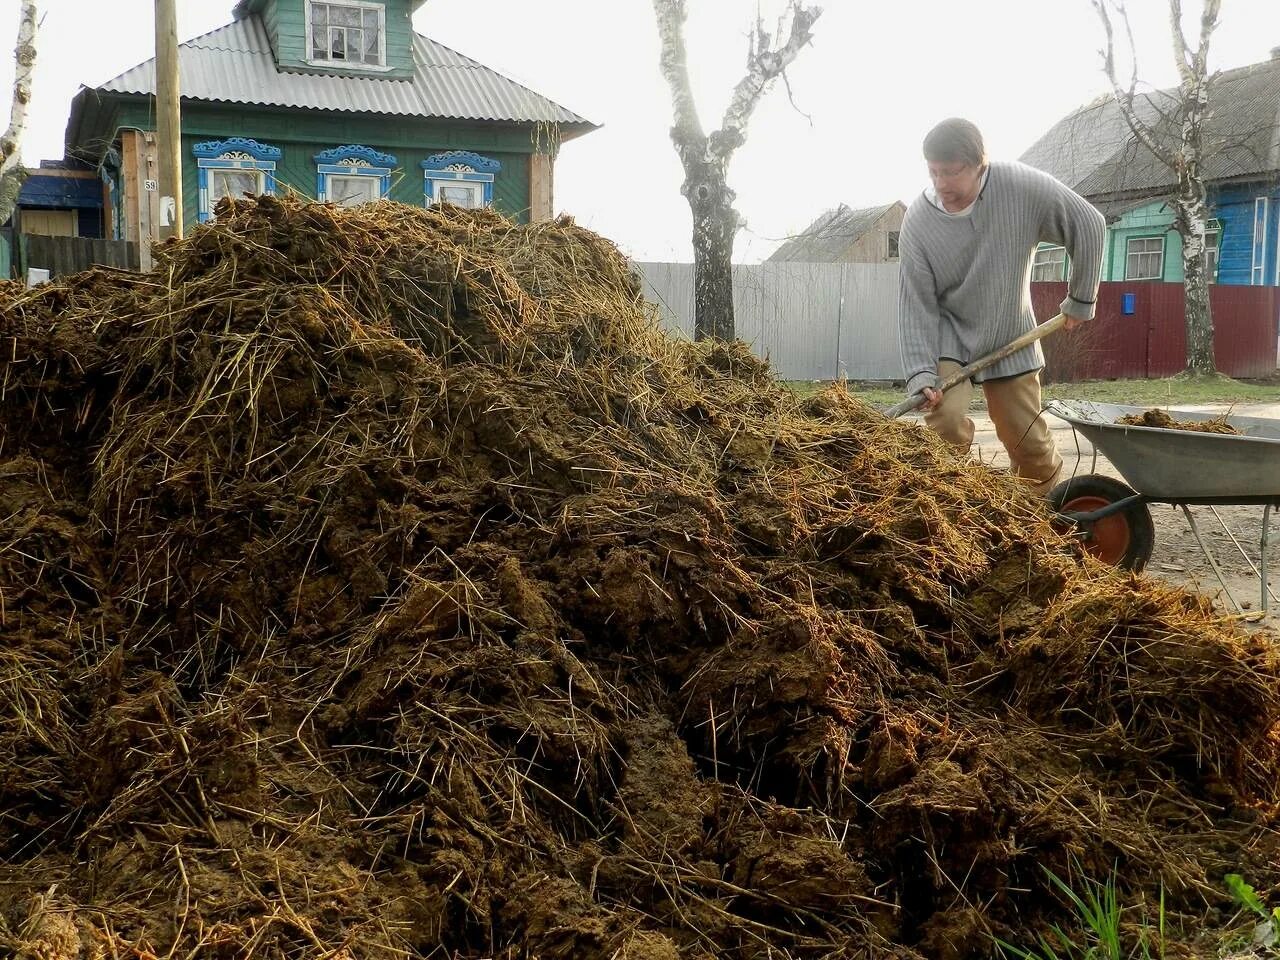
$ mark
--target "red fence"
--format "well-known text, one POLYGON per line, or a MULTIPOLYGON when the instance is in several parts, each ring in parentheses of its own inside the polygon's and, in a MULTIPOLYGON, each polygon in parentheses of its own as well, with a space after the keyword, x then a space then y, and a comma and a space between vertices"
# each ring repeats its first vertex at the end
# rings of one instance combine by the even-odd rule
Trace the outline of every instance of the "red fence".
MULTIPOLYGON (((1062 332, 1043 341, 1046 358, 1046 382, 1069 382, 1100 379, 1159 378, 1176 375, 1185 368, 1184 288, 1181 284, 1152 282, 1108 282, 1100 285, 1096 320, 1069 333, 1062 332), (1132 314, 1124 313, 1124 294, 1133 294, 1132 314)), ((1277 368, 1277 342, 1280 335, 1280 287, 1212 285, 1211 295, 1216 363, 1220 372, 1236 378, 1260 378, 1274 375, 1277 368)), ((1032 283, 1031 292, 1036 317, 1042 322, 1054 316, 1066 294, 1066 283, 1032 283)))

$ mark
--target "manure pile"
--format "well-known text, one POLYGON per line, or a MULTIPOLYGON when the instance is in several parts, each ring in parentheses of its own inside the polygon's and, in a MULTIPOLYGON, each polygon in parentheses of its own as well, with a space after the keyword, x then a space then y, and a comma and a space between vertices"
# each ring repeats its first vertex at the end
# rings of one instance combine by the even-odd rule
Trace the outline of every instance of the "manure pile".
POLYGON ((353 210, 269 198, 224 205, 217 221, 160 250, 151 274, 92 271, 29 292, 10 284, 0 298, 0 956, 66 958, 572 958, 576 960, 966 958, 990 955, 993 935, 1021 942, 1070 914, 1048 877, 1118 874, 1124 903, 1154 905, 1163 887, 1173 930, 1223 906, 1222 874, 1240 871, 1266 896, 1276 891, 1280 694, 1274 639, 1236 633, 1197 598, 1079 561, 1017 481, 955 458, 937 441, 834 390, 800 402, 740 345, 687 344, 662 335, 617 249, 567 220, 519 227, 487 212, 417 210, 389 203, 353 210))
POLYGON ((1226 421, 1226 415, 1205 421, 1184 421, 1174 419, 1168 411, 1158 408, 1123 416, 1116 420, 1117 424, 1151 427, 1184 431, 1229 435, 1242 435, 1240 430, 1226 421))

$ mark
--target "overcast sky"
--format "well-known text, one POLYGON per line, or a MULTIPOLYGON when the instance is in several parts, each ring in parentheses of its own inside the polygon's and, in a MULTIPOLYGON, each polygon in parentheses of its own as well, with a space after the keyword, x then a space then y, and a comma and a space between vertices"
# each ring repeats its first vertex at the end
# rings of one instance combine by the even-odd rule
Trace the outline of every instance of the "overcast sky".
MULTIPOLYGON (((746 225, 736 247, 738 261, 758 260, 824 210, 841 202, 857 207, 911 199, 925 182, 918 143, 932 124, 949 115, 968 116, 984 130, 993 157, 1016 158, 1063 114, 1105 92, 1100 60, 1101 28, 1088 0, 827 0, 814 40, 790 71, 795 107, 780 84, 761 105, 730 173, 746 225)), ((642 259, 689 259, 690 213, 679 191, 682 174, 669 140, 670 96, 657 70, 658 46, 650 0, 429 0, 414 18, 417 30, 520 81, 601 125, 601 129, 564 146, 557 168, 556 205, 642 259)), ((70 100, 81 84, 96 85, 153 55, 153 0, 40 0, 44 16, 25 159, 60 158, 70 100)), ((759 8, 771 24, 784 0, 687 0, 692 13, 687 37, 691 67, 705 127, 717 126, 732 87, 742 73, 750 27, 759 8)), ((1280 44, 1279 0, 1224 0, 1222 22, 1214 40, 1213 65, 1224 69, 1263 60, 1280 44)), ((1175 83, 1165 0, 1128 0, 1138 34, 1140 75, 1157 87, 1175 83)), ((180 36, 185 40, 229 22, 234 0, 178 0, 180 36)), ((8 48, 17 19, 17 0, 0 0, 0 43, 8 48)), ((1189 16, 1200 8, 1198 0, 1186 0, 1189 16)))

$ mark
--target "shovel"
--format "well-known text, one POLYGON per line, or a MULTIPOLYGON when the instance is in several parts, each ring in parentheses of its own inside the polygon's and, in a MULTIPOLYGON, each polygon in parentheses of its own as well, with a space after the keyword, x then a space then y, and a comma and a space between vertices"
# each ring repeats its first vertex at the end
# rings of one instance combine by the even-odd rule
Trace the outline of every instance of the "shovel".
MULTIPOLYGON (((1067 317, 1061 313, 1050 320, 992 352, 968 364, 946 378, 936 388, 943 393, 1016 352, 1055 332, 1065 324, 1067 317)), ((915 410, 925 403, 924 393, 919 393, 884 411, 886 416, 893 419, 915 410)))

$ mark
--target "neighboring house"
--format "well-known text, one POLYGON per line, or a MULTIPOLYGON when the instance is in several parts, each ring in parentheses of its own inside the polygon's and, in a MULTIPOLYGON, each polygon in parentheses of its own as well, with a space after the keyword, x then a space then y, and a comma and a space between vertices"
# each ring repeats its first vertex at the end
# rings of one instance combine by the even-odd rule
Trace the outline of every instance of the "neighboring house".
MULTIPOLYGON (((520 221, 552 216, 555 154, 561 143, 595 129, 592 123, 514 81, 412 30, 411 16, 426 0, 239 0, 231 24, 180 45, 184 222, 208 221, 221 197, 291 190, 306 197, 352 204, 388 198, 420 206, 446 201, 462 206, 488 206, 520 221)), ((155 63, 152 59, 96 87, 82 89, 73 102, 66 138, 67 155, 88 162, 101 176, 108 193, 106 220, 115 239, 148 242, 158 236, 162 213, 156 186, 155 63)))
MULTIPOLYGON (((1221 284, 1280 285, 1280 47, 1268 61, 1219 73, 1210 90, 1211 113, 1205 127, 1202 172, 1208 185, 1210 214, 1206 256, 1210 279, 1221 284)), ((1183 281, 1182 247, 1170 201, 1176 190, 1176 176, 1135 138, 1110 95, 1077 110, 1059 122, 1022 156, 1022 161, 1050 173, 1095 204, 1106 215, 1109 225, 1103 280, 1183 281)), ((1164 142, 1178 140, 1169 130, 1170 90, 1137 98, 1139 116, 1165 133, 1164 142)), ((1037 251, 1032 280, 1065 279, 1066 260, 1063 248, 1044 245, 1037 251)))
POLYGON ((12 271, 13 245, 17 236, 100 238, 104 236, 104 204, 105 188, 96 170, 86 164, 75 161, 46 161, 37 168, 27 168, 13 216, 0 230, 0 278, 8 278, 12 271))
POLYGON ((899 235, 906 210, 902 202, 896 201, 888 205, 854 210, 843 204, 825 213, 799 234, 785 242, 768 258, 766 262, 857 263, 897 262, 899 235))
POLYGON ((95 169, 75 161, 47 161, 42 161, 39 168, 29 168, 19 195, 15 225, 21 233, 35 235, 98 238, 104 235, 104 185, 95 169))

